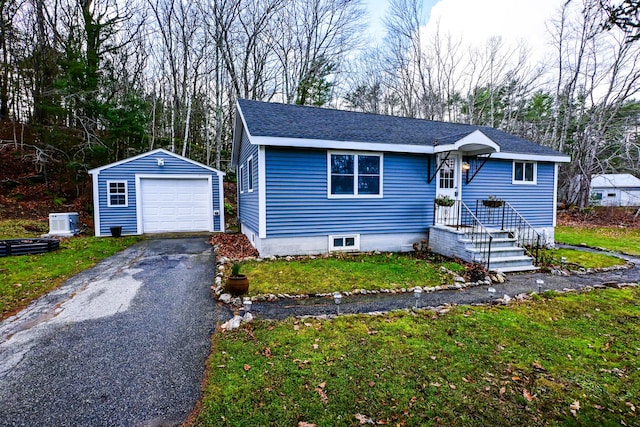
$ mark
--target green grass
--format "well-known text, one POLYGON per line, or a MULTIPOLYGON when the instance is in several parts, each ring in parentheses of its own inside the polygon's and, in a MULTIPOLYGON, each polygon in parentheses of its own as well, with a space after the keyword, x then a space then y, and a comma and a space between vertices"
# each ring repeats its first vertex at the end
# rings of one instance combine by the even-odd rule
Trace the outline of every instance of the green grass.
POLYGON ((442 284, 445 277, 439 270, 442 265, 453 271, 465 271, 462 266, 454 262, 440 263, 433 263, 418 259, 410 255, 389 253, 377 255, 344 255, 325 258, 321 257, 313 259, 309 258, 289 261, 282 259, 258 262, 252 261, 243 263, 241 272, 250 278, 250 295, 268 293, 306 294, 325 293, 336 291, 351 291, 357 289, 375 290, 380 289, 397 289, 418 286, 434 286, 442 284))
POLYGON ((8 239, 28 237, 38 237, 48 232, 48 224, 46 221, 24 220, 0 220, 0 239, 8 239))
POLYGON ((560 248, 560 249, 546 250, 543 255, 544 260, 550 258, 551 263, 556 266, 560 266, 562 257, 566 257, 566 262, 572 267, 578 266, 586 268, 606 268, 621 265, 625 265, 625 261, 614 256, 571 249, 560 248))
POLYGON ((575 245, 586 245, 592 247, 601 247, 612 251, 624 253, 631 255, 640 255, 640 229, 636 229, 616 227, 578 227, 558 226, 555 230, 555 240, 557 242, 575 245))
POLYGON ((455 307, 445 316, 437 317, 428 311, 413 313, 396 312, 383 316, 342 316, 332 320, 289 320, 281 322, 254 322, 232 332, 214 334, 207 381, 201 408, 193 423, 198 426, 295 426, 302 421, 320 426, 360 426, 356 417, 363 415, 382 425, 420 426, 605 425, 639 425, 640 367, 640 289, 607 289, 584 294, 548 295, 507 307, 455 307))
MULTIPOLYGON (((4 318, 14 311, 25 306, 34 299, 57 287, 65 280, 72 276, 140 240, 140 237, 134 236, 116 239, 88 237, 76 237, 63 240, 60 245, 60 249, 49 253, 34 255, 13 256, 0 258, 0 318, 4 318)), ((30 230, 40 223, 25 221, 0 221, 0 238, 34 237, 41 234, 30 230)))

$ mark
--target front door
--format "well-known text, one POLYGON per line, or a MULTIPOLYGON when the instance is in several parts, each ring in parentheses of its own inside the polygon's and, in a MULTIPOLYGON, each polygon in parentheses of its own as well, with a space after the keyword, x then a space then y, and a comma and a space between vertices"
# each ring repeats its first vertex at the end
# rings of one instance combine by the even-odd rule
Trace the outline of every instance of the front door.
MULTIPOLYGON (((445 153, 437 156, 437 164, 440 168, 436 177, 436 197, 447 196, 451 199, 458 201, 461 199, 460 182, 460 160, 458 155, 449 153, 449 157, 445 153)), ((458 214, 460 207, 459 202, 451 206, 436 206, 436 224, 457 225, 458 214)))

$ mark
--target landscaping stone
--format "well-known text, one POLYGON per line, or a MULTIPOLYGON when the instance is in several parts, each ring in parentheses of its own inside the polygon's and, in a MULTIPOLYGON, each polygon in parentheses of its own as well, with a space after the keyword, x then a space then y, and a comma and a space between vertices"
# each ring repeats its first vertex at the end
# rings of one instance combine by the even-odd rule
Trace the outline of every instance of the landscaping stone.
POLYGON ((219 296, 219 301, 220 301, 226 304, 230 303, 232 298, 231 294, 227 293, 224 293, 219 296))

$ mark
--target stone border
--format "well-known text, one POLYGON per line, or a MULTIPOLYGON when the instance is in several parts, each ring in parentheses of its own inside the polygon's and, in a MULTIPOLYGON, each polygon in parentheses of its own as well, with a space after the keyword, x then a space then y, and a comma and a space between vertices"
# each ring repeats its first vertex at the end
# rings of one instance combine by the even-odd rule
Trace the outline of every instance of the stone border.
MULTIPOLYGON (((431 311, 438 316, 442 316, 450 312, 450 309, 459 305, 458 304, 447 304, 436 306, 426 306, 417 308, 412 308, 408 307, 403 309, 398 309, 387 311, 376 311, 354 314, 355 315, 381 316, 392 312, 403 311, 410 313, 418 311, 431 311)), ((544 292, 552 292, 557 294, 576 293, 584 293, 593 291, 597 289, 614 288, 620 289, 627 288, 636 288, 640 286, 638 283, 620 283, 613 285, 591 285, 580 288, 565 288, 561 290, 552 290, 544 292)), ((502 305, 506 306, 510 304, 514 301, 519 302, 531 300, 534 295, 540 295, 534 291, 530 293, 524 293, 518 294, 513 297, 506 296, 494 300, 488 303, 479 303, 463 304, 470 306, 489 306, 502 305)), ((339 316, 338 314, 324 314, 316 316, 310 315, 296 316, 295 319, 307 319, 326 320, 333 319, 339 316)))
MULTIPOLYGON (((272 261, 280 259, 290 261, 306 259, 328 258, 333 257, 332 253, 315 256, 292 256, 280 257, 272 256, 264 258, 250 257, 232 259, 225 257, 216 257, 216 275, 212 289, 218 301, 238 307, 242 307, 242 297, 233 297, 229 294, 224 292, 223 280, 226 269, 226 264, 238 262, 251 261, 260 262, 264 260, 272 261)), ((482 280, 475 282, 466 282, 464 278, 443 266, 439 270, 453 278, 454 284, 450 285, 441 285, 430 287, 420 287, 424 293, 431 293, 446 290, 460 290, 480 286, 489 286, 494 283, 504 284, 508 279, 504 273, 492 271, 482 280)), ((636 265, 632 262, 626 260, 625 264, 616 266, 602 268, 574 269, 565 268, 565 269, 554 268, 549 271, 551 275, 569 276, 573 274, 581 275, 630 269, 636 265)), ((284 293, 272 294, 261 294, 250 297, 251 302, 273 302, 281 299, 298 300, 319 297, 332 297, 334 293, 303 294, 288 294, 284 293)), ((341 292, 342 296, 388 294, 413 293, 417 287, 410 288, 367 290, 363 289, 341 292)), ((214 246, 213 251, 217 255, 219 250, 218 246, 214 246)), ((381 251, 375 251, 371 254, 380 255, 381 251)))

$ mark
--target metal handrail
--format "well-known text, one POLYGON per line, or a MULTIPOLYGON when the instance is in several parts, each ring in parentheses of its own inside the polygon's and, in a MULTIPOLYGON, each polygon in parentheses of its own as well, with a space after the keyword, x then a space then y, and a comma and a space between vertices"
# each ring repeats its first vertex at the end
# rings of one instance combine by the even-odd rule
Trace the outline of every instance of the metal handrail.
POLYGON ((433 219, 433 225, 439 224, 452 227, 459 231, 463 231, 464 236, 473 243, 475 247, 479 249, 481 257, 480 263, 484 265, 487 270, 490 270, 491 262, 491 252, 494 236, 468 207, 462 200, 457 200, 450 206, 441 206, 434 202, 433 219))
POLYGON ((539 259, 539 252, 543 238, 533 227, 509 202, 505 201, 498 207, 489 207, 485 206, 477 199, 475 212, 480 221, 485 225, 498 227, 503 231, 508 231, 515 240, 517 245, 525 250, 526 253, 534 259, 534 264, 538 265, 539 259))

